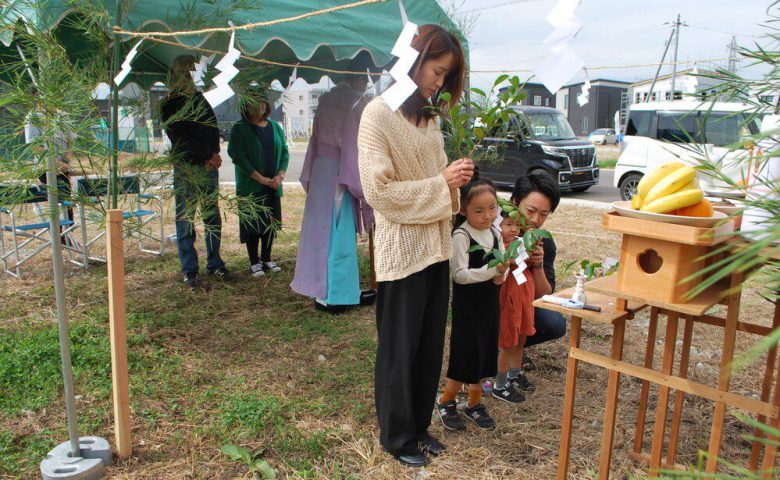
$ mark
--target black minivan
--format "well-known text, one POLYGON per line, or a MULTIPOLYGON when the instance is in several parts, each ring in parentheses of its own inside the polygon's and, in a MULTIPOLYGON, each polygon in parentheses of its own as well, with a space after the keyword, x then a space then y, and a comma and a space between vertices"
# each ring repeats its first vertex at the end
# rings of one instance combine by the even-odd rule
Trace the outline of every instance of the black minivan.
POLYGON ((517 178, 527 174, 546 174, 556 179, 562 191, 582 192, 599 183, 599 169, 594 146, 586 140, 577 139, 567 120, 561 112, 553 108, 534 106, 518 106, 510 128, 503 130, 509 132, 505 138, 487 137, 479 147, 493 152, 485 160, 479 161, 480 175, 491 180, 501 187, 513 187, 517 178))

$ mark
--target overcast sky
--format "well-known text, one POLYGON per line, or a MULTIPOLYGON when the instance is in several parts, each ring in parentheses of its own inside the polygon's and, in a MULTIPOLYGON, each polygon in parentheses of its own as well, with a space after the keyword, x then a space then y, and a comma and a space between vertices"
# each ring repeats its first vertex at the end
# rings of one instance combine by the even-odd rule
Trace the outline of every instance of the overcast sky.
MULTIPOLYGON (((678 61, 720 59, 728 58, 727 45, 735 34, 738 44, 747 45, 757 41, 766 43, 766 39, 759 38, 768 31, 759 25, 768 19, 767 9, 772 2, 755 0, 651 0, 647 1, 605 0, 582 0, 575 14, 586 24, 579 35, 570 44, 584 60, 587 67, 658 63, 671 29, 665 22, 672 23, 678 13, 689 26, 681 28, 678 61)), ((473 11, 479 15, 469 35, 472 70, 534 69, 550 52, 541 42, 554 29, 543 19, 557 2, 553 0, 445 0, 462 6, 459 10, 465 12, 473 11)), ((630 81, 652 78, 656 67, 597 69, 589 71, 590 77, 630 81)), ((482 87, 498 74, 492 73, 474 73, 472 84, 482 87)), ((759 72, 754 68, 742 72, 754 76, 759 72)), ((671 73, 671 66, 666 66, 661 73, 671 73)), ((671 61, 671 48, 666 61, 671 61)), ((531 73, 521 73, 526 79, 531 73)))
MULTIPOLYGON (((583 0, 575 13, 586 24, 579 35, 570 44, 584 60, 591 79, 604 78, 634 82, 653 77, 656 67, 597 69, 593 67, 622 65, 657 64, 660 60, 671 26, 678 13, 689 26, 681 28, 678 62, 728 58, 727 46, 734 34, 739 45, 748 45, 756 41, 766 44, 766 39, 760 37, 768 31, 760 25, 768 19, 767 10, 772 1, 749 0, 583 0)), ((454 4, 464 14, 479 13, 469 35, 473 87, 488 88, 498 73, 478 73, 482 70, 533 69, 552 53, 541 43, 553 29, 544 19, 558 0, 439 0, 442 5, 454 4)), ((742 73, 756 78, 763 69, 745 68, 742 73)), ((523 80, 531 76, 530 72, 518 72, 523 80)), ((660 74, 671 73, 671 66, 665 66, 660 74)), ((305 86, 300 79, 293 89, 305 86)), ((571 83, 583 80, 581 75, 572 79, 571 83)), ((671 63, 672 53, 671 48, 666 61, 671 63)))

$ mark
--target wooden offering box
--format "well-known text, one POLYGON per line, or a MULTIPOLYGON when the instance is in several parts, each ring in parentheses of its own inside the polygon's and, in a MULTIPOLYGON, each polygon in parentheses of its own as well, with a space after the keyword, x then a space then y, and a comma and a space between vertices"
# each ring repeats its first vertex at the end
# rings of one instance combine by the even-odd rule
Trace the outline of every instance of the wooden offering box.
POLYGON ((605 230, 623 233, 620 262, 620 267, 617 274, 617 290, 631 296, 667 303, 686 303, 689 299, 684 295, 701 283, 701 277, 682 283, 682 280, 699 271, 712 261, 700 259, 713 250, 715 246, 728 240, 735 224, 730 220, 716 227, 706 228, 687 226, 621 216, 614 212, 604 213, 602 225, 605 230))

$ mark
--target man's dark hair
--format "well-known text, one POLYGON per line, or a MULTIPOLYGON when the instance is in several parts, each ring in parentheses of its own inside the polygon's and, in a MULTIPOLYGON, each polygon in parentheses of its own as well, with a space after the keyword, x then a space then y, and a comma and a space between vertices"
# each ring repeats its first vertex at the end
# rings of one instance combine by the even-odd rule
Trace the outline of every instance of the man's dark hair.
POLYGON ((557 184, 550 175, 542 174, 530 174, 518 178, 512 191, 511 200, 517 206, 521 201, 533 192, 537 192, 547 197, 551 203, 551 212, 555 211, 560 202, 560 192, 557 184))

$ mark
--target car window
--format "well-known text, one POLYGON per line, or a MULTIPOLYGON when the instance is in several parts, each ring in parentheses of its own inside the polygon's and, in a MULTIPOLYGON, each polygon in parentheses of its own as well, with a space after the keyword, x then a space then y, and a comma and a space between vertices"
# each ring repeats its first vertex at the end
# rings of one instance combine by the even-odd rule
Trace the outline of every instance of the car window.
POLYGON ((744 116, 725 113, 713 113, 706 116, 705 125, 705 138, 706 142, 718 146, 724 146, 737 143, 741 140, 742 125, 745 121, 744 116))
POLYGON ((701 143, 701 129, 699 124, 697 112, 657 112, 658 120, 657 135, 656 139, 677 143, 701 143))
POLYGON ((651 137, 651 128, 654 115, 654 111, 630 111, 625 134, 630 135, 647 137, 651 137))

